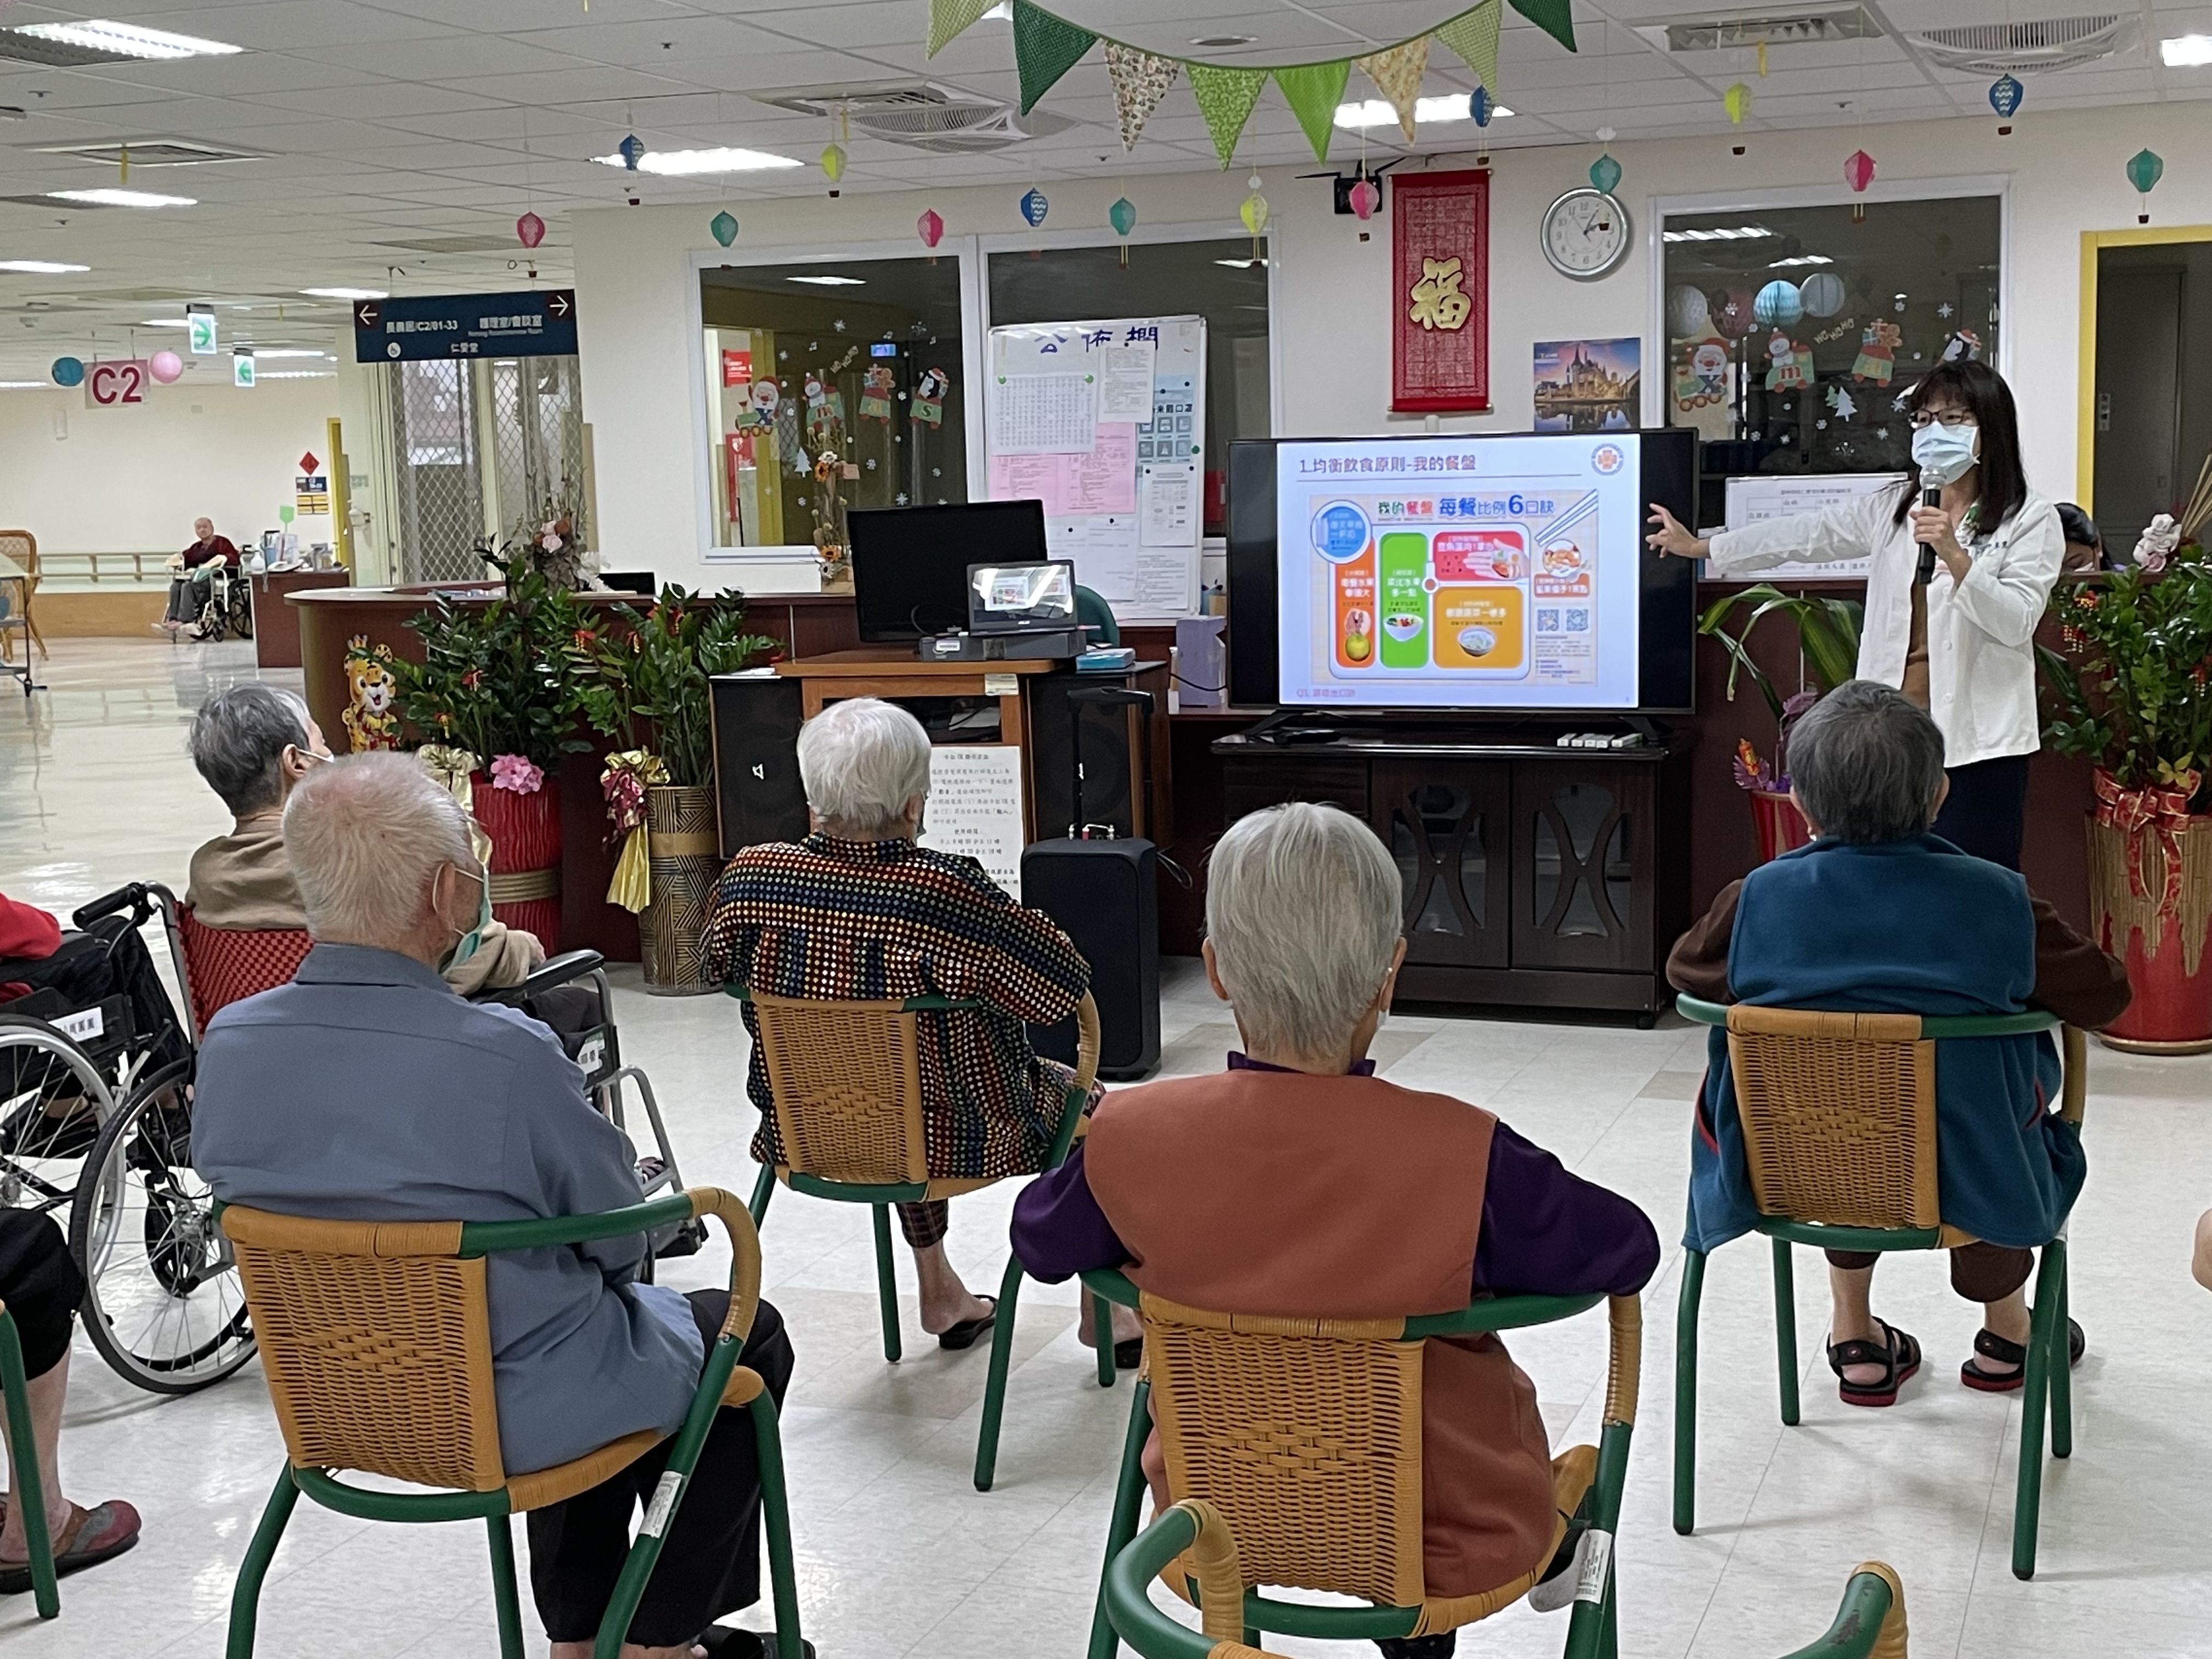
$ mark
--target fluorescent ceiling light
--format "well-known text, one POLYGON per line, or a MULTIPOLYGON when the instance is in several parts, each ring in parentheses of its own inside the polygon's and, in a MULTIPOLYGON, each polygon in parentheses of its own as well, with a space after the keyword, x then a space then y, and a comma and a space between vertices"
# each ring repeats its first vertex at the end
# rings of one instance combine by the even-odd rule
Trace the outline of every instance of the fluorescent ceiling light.
POLYGON ((58 274, 86 272, 91 268, 82 264, 34 259, 0 260, 0 271, 34 274, 58 274))
MULTIPOLYGON (((335 378, 335 370, 286 370, 258 373, 256 379, 270 380, 314 378, 335 378)), ((277 356, 282 354, 263 352, 258 356, 277 356)))
POLYGON ((1771 263, 1769 269, 1778 269, 1802 266, 1822 266, 1834 264, 1833 259, 1829 257, 1814 254, 1806 254, 1781 259, 1771 263))
POLYGON ((237 54, 243 49, 238 46, 106 20, 39 23, 17 27, 11 33, 143 59, 177 59, 194 57, 237 54))
MULTIPOLYGON (((1370 99, 1364 102, 1342 104, 1334 112, 1334 125, 1340 128, 1361 131, 1400 125, 1398 114, 1390 104, 1382 99, 1370 99)), ((1460 93, 1440 96, 1418 98, 1414 112, 1417 124, 1426 125, 1471 120, 1471 94, 1460 93)), ((1514 110, 1494 103, 1491 110, 1492 119, 1513 116, 1514 110)))
MULTIPOLYGON (((799 167, 805 164, 798 159, 748 149, 720 148, 702 149, 647 152, 639 159, 637 171, 668 176, 715 174, 799 167)), ((619 167, 625 166, 623 156, 615 154, 592 158, 602 164, 619 167)))
POLYGON ((1662 240, 1666 242, 1752 240, 1771 237, 1776 234, 1770 228, 1755 224, 1732 228, 1671 229, 1662 233, 1662 240))
POLYGON ((181 318, 163 318, 146 319, 140 325, 150 327, 173 328, 185 328, 189 326, 189 319, 181 318))
POLYGON ((48 386, 52 383, 45 380, 0 380, 0 389, 31 389, 48 386))
POLYGON ((2212 64, 2212 35, 2193 33, 2161 40, 2160 51, 2164 65, 2170 67, 2202 67, 2212 64))
POLYGON ((323 351, 316 349, 265 348, 256 347, 254 350, 258 359, 304 358, 334 360, 323 351))
POLYGON ((312 288, 300 292, 306 296, 344 301, 380 300, 388 297, 386 291, 343 287, 312 288))
POLYGON ((866 285, 865 279, 854 278, 847 276, 830 274, 811 274, 788 276, 786 280, 799 283, 826 287, 858 286, 866 285))
POLYGON ((111 187, 50 191, 45 193, 48 198, 98 205, 131 208, 155 208, 197 205, 197 198, 111 187))
POLYGON ((1000 3, 994 4, 982 14, 982 20, 988 21, 1011 21, 1012 15, 1012 0, 1000 0, 1000 3))
POLYGON ((1231 258, 1218 259, 1213 262, 1218 266, 1233 269, 1248 270, 1256 266, 1265 268, 1268 264, 1268 260, 1265 257, 1258 258, 1231 258))

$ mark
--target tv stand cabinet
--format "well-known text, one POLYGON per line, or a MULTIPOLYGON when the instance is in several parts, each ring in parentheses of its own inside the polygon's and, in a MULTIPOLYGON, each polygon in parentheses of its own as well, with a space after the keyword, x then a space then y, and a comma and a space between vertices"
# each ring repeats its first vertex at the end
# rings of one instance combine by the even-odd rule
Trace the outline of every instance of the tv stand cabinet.
POLYGON ((1562 726, 1539 730, 1347 730, 1333 742, 1280 745, 1238 733, 1212 745, 1223 763, 1224 822, 1287 800, 1331 802, 1363 818, 1389 848, 1401 876, 1407 954, 1396 990, 1401 1000, 1627 1011, 1647 1028, 1672 998, 1662 972, 1666 953, 1689 921, 1688 746, 1668 738, 1624 750, 1561 749, 1553 741, 1562 726))

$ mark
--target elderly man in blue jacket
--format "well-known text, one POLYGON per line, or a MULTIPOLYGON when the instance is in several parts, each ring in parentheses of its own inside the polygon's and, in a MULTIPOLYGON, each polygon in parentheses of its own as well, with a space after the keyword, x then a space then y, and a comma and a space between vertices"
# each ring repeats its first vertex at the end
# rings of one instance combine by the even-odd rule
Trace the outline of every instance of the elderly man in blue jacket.
MULTIPOLYGON (((2124 1012, 2130 995, 2123 966, 2074 931, 2011 870, 1969 855, 1928 831, 1947 790, 1942 735, 1927 713, 1880 683, 1858 679, 1838 687, 1798 721, 1788 748, 1793 795, 1816 838, 1729 885, 1669 956, 1668 977, 1678 989, 1705 1000, 1838 1011, 1965 1016, 2045 1008, 2071 1025, 2098 1028, 2124 1012)), ((1984 1323, 1960 1376, 1966 1387, 1998 1393, 2021 1387, 2031 1319, 2024 1290, 2039 1248, 2060 1231, 2087 1169, 2077 1133, 2054 1111, 2061 1079, 2055 1048, 2045 1034, 1938 1043, 1938 1188, 1942 1219, 1980 1241, 1950 1251, 1954 1290, 1984 1306, 1984 1323)), ((1714 1030, 1693 1136, 1686 1245, 1703 1251, 1751 1230, 1756 1221, 1722 1030, 1714 1030)), ((1871 1314, 1872 1254, 1829 1251, 1833 1310, 1827 1356, 1845 1404, 1887 1407, 1922 1362, 1918 1341, 1871 1314)), ((2070 1356, 2078 1364, 2086 1341, 2078 1323, 2069 1328, 2070 1356)))

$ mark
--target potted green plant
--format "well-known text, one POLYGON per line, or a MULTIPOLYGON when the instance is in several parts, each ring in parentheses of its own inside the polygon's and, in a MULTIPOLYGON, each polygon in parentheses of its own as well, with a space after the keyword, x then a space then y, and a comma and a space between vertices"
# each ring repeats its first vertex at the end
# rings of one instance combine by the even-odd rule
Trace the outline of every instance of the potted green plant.
POLYGON ((1731 659, 1726 695, 1733 702, 1741 677, 1748 676, 1772 714, 1776 726, 1772 763, 1763 761, 1748 737, 1740 738, 1732 764, 1735 781, 1750 799, 1764 861, 1811 840, 1810 829, 1789 798, 1787 748, 1790 732, 1797 717, 1829 690, 1855 676, 1864 605, 1861 601, 1818 594, 1785 592, 1770 583, 1741 587, 1711 604, 1699 620, 1698 631, 1718 641, 1731 659), (1801 688, 1793 694, 1784 690, 1749 651, 1749 635, 1769 615, 1784 617, 1795 625, 1801 669, 1801 688))
POLYGON ((647 611, 621 604, 599 627, 577 625, 567 642, 580 703, 594 729, 622 744, 608 757, 600 780, 614 833, 625 839, 607 898, 638 914, 645 982, 650 989, 677 994, 710 990, 699 948, 712 888, 720 867, 714 798, 709 678, 743 669, 777 648, 777 641, 744 632, 743 594, 696 595, 671 585, 647 611))
POLYGON ((535 933, 550 951, 558 948, 562 839, 558 790, 551 786, 563 753, 589 746, 572 735, 580 706, 567 654, 569 639, 580 623, 580 612, 569 593, 551 587, 520 560, 494 561, 505 580, 504 591, 488 603, 459 603, 444 595, 409 624, 423 641, 424 662, 392 665, 402 683, 402 707, 410 723, 424 738, 424 761, 462 797, 493 843, 489 867, 495 913, 502 922, 535 933))
POLYGON ((2206 775, 2212 744, 2212 566, 2197 536, 2212 514, 2212 461, 2180 519, 2161 514, 2144 534, 2130 568, 2057 586, 2050 600, 2060 647, 2038 648, 2045 675, 2045 739, 2052 749, 2093 763, 2095 799, 2087 826, 2092 937, 2126 963, 2135 1000, 2101 1038, 2113 1047, 2166 1054, 2212 1050, 2212 965, 2204 961, 2212 925, 2212 782, 2206 775))

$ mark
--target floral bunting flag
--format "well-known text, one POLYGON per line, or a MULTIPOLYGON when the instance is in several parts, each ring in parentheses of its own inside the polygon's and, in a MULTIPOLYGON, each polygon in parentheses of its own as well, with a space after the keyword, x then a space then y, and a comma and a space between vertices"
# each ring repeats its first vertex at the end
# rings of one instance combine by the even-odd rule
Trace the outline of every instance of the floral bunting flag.
POLYGON ((1485 0, 1484 3, 1443 23, 1434 31, 1434 37, 1463 59, 1482 86, 1495 96, 1497 87, 1498 46, 1504 0, 1485 0))
POLYGON ((1350 68, 1349 58, 1328 63, 1278 68, 1271 72, 1309 140, 1317 161, 1325 161, 1334 128, 1334 112, 1343 98, 1350 68))
POLYGON ((930 0, 930 15, 926 55, 932 57, 981 17, 994 0, 930 0))
POLYGON ((1190 61, 1185 64, 1195 99, 1214 142, 1224 171, 1230 167, 1239 137, 1268 76, 1267 71, 1224 68, 1190 61))
POLYGON ((1099 37, 1024 0, 1013 0, 1013 37, 1020 92, 1019 112, 1027 114, 1048 89, 1087 52, 1099 37))
POLYGON ((1571 0, 1512 0, 1514 9, 1523 16, 1552 35, 1571 52, 1577 51, 1571 15, 1571 0))
POLYGON ((1105 47, 1105 58, 1115 93, 1121 140, 1126 152, 1133 150, 1148 118, 1174 82, 1179 70, 1176 61, 1109 41, 1105 47))
POLYGON ((1355 60, 1397 115, 1404 137, 1410 144, 1416 137, 1415 110, 1424 76, 1429 42, 1425 35, 1378 53, 1355 60))

